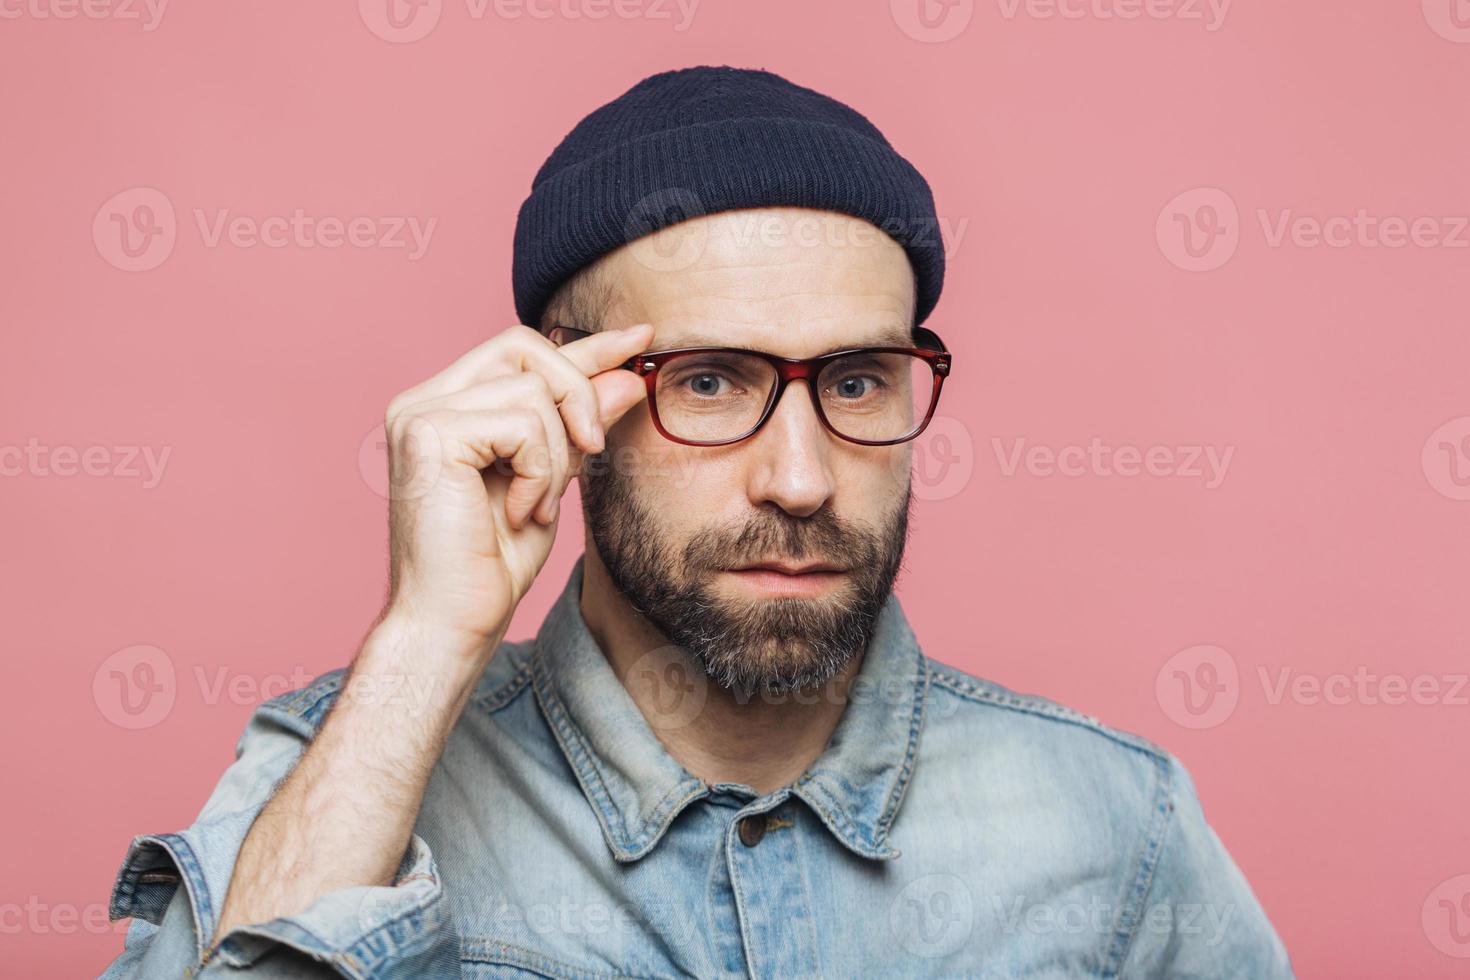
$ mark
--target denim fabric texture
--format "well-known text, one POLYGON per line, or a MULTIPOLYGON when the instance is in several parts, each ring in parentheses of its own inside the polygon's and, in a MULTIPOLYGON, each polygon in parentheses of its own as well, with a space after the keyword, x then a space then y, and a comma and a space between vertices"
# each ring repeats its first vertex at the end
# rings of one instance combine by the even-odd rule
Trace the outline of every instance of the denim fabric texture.
MULTIPOLYGON (((669 756, 594 642, 580 613, 582 560, 534 639, 502 645, 455 729, 430 782, 412 841, 393 886, 350 888, 325 895, 300 915, 240 929, 210 948, 235 859, 252 821, 302 752, 334 702, 343 671, 259 707, 199 818, 184 831, 135 838, 116 879, 111 914, 133 919, 124 950, 106 977, 252 976, 441 977, 978 977, 989 978, 1236 977, 1264 980, 1292 975, 1288 956, 1248 885, 1203 815, 1189 776, 1177 760, 1152 744, 1042 698, 1018 694, 931 660, 922 652, 895 596, 885 606, 841 721, 824 753, 794 785, 761 796, 742 784, 706 785, 669 756)), ((169 775, 146 770, 140 784, 169 775)), ((697 676, 688 697, 702 697, 697 676)))

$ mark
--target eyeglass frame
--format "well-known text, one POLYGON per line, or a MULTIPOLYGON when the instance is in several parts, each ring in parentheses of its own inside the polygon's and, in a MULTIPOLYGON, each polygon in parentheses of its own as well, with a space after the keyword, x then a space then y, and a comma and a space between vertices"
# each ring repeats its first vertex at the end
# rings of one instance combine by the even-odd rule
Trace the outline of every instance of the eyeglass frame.
MULTIPOLYGON (((668 440, 683 445, 701 447, 716 447, 738 443, 756 434, 767 422, 782 399, 788 383, 794 380, 806 381, 816 415, 829 432, 845 441, 864 446, 889 446, 911 441, 923 433, 934 415, 945 379, 951 371, 952 356, 936 332, 917 325, 914 329, 915 341, 926 346, 910 348, 887 346, 851 348, 807 358, 791 358, 746 348, 699 346, 642 353, 618 365, 643 377, 647 390, 650 415, 657 431, 668 440), (667 362, 691 354, 738 354, 757 357, 771 364, 777 373, 777 381, 759 419, 742 435, 727 440, 697 441, 675 436, 666 429, 660 419, 657 406, 656 387, 659 369, 667 362), (933 381, 928 410, 916 428, 902 437, 886 440, 866 440, 844 434, 831 423, 822 407, 815 381, 828 364, 841 358, 858 354, 884 354, 913 355, 929 364, 933 381)), ((557 346, 594 335, 589 331, 556 324, 546 334, 557 346)))

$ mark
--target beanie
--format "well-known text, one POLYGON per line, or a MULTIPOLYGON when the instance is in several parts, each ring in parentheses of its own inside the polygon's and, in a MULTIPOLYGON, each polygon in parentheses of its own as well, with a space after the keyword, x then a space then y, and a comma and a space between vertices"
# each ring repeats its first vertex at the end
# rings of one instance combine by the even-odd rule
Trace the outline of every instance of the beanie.
POLYGON ((538 327, 545 306, 561 284, 598 257, 630 241, 700 215, 745 208, 795 206, 839 212, 870 222, 904 247, 917 279, 915 323, 922 323, 936 305, 942 287, 945 259, 932 194, 925 180, 863 115, 838 101, 763 70, 702 66, 654 74, 581 120, 550 155, 535 176, 530 194, 520 209, 514 236, 512 274, 515 305, 521 323, 538 327))

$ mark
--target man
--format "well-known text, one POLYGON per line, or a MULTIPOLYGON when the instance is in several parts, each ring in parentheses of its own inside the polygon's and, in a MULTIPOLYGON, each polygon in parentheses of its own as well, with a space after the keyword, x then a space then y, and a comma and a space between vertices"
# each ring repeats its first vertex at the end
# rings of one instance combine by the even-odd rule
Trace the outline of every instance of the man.
POLYGON ((910 443, 932 414, 954 360, 923 322, 939 299, 944 260, 928 184, 858 112, 766 72, 703 67, 653 76, 583 120, 544 164, 518 219, 513 279, 521 322, 392 400, 386 414, 392 484, 390 597, 351 667, 261 707, 198 821, 182 833, 136 838, 117 881, 111 912, 135 920, 111 975, 396 976, 1290 976, 1288 958, 1246 883, 1203 818, 1187 773, 1164 751, 1045 700, 1016 694, 925 658, 892 592, 908 531, 910 443), (534 641, 503 642, 513 612, 549 556, 565 488, 579 478, 589 546, 534 641))

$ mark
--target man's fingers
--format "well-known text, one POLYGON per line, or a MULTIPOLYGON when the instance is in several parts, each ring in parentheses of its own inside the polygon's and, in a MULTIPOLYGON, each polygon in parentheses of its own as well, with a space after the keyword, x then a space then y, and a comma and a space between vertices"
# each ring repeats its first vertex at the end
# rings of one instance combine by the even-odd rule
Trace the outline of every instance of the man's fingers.
POLYGON ((644 323, 616 330, 601 331, 558 348, 558 352, 577 366, 584 376, 591 377, 617 367, 630 358, 646 350, 653 337, 654 329, 651 324, 644 323))
POLYGON ((644 324, 625 329, 599 333, 559 348, 537 332, 524 326, 511 327, 470 351, 430 379, 397 395, 388 406, 388 417, 419 410, 454 393, 510 374, 535 373, 545 380, 573 438, 584 451, 601 451, 603 436, 596 400, 586 378, 616 367, 646 348, 652 337, 652 326, 644 324))
POLYGON ((556 516, 560 498, 571 478, 568 436, 564 420, 544 389, 529 399, 527 405, 541 417, 546 437, 544 449, 548 455, 551 471, 550 483, 535 502, 532 511, 533 516, 543 524, 550 525, 556 516))
POLYGON ((428 464, 442 464, 454 457, 480 471, 490 468, 499 460, 508 460, 512 475, 506 494, 505 511, 512 529, 521 529, 553 484, 555 478, 543 414, 528 406, 506 409, 459 411, 441 409, 400 421, 394 445, 394 453, 434 453, 437 459, 423 461, 428 464))
POLYGON ((631 409, 647 398, 647 387, 643 378, 626 371, 608 371, 591 378, 591 385, 596 394, 598 404, 599 424, 605 429, 609 428, 631 409))

